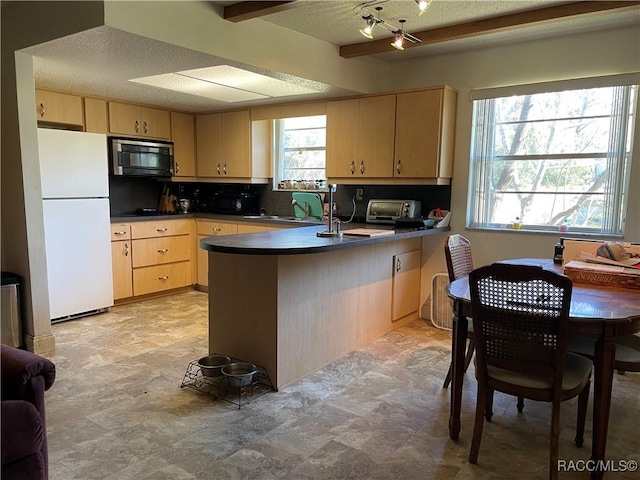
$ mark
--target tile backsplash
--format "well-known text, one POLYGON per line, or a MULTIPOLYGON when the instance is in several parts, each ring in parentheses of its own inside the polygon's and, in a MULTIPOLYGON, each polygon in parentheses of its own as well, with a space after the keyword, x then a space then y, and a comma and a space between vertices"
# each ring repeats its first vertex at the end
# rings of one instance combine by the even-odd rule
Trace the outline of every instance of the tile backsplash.
MULTIPOLYGON (((260 196, 260 207, 267 215, 294 215, 291 199, 291 191, 273 191, 271 184, 263 185, 223 184, 180 182, 166 182, 159 180, 146 178, 109 176, 111 216, 134 214, 137 208, 157 208, 164 186, 168 186, 171 194, 192 199, 199 197, 200 210, 211 211, 211 198, 216 192, 224 190, 237 191, 252 190, 260 196)), ((352 185, 338 185, 334 198, 341 217, 347 219, 352 215, 354 207, 353 202, 357 188, 363 188, 363 200, 355 202, 354 221, 364 221, 368 201, 372 198, 421 200, 423 216, 436 207, 449 210, 450 206, 451 186, 419 185, 352 185)))

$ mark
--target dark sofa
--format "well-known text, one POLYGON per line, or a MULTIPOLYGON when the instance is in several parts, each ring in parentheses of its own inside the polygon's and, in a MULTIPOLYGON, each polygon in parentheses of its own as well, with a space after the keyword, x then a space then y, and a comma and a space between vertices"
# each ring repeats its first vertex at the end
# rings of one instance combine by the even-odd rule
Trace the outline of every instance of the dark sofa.
POLYGON ((1 388, 1 458, 2 464, 1 479, 6 480, 48 480, 48 457, 44 392, 53 385, 55 378, 55 365, 50 361, 31 352, 0 344, 1 388))

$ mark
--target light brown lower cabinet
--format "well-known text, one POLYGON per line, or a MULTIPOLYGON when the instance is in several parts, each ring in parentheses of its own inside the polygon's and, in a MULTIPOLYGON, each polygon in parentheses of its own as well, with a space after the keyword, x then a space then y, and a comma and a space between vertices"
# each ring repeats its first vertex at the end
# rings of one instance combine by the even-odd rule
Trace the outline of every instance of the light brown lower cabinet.
POLYGON ((181 235, 179 236, 139 239, 133 241, 133 248, 135 253, 133 259, 133 268, 136 268, 178 262, 189 261, 191 257, 192 241, 191 235, 181 235))
POLYGON ((112 224, 112 252, 114 287, 114 299, 119 300, 192 285, 194 276, 193 263, 193 219, 177 219, 140 222, 129 224, 112 224))
POLYGON ((209 267, 208 256, 208 252, 200 247, 200 241, 209 236, 215 236, 230 235, 262 232, 284 228, 288 228, 285 226, 269 226, 246 223, 234 223, 206 220, 196 220, 196 260, 196 285, 203 287, 208 287, 208 273, 209 267))
POLYGON ((143 295, 186 286, 191 285, 191 268, 190 261, 179 262, 133 269, 133 274, 134 296, 143 295))
POLYGON ((111 224, 111 241, 113 282, 114 300, 119 300, 133 296, 132 272, 131 249, 131 242, 130 235, 131 229, 130 224, 111 224))
POLYGON ((283 228, 288 228, 286 227, 276 227, 260 225, 242 224, 238 224, 238 234, 255 233, 277 230, 283 228))
POLYGON ((113 284, 114 300, 117 300, 133 296, 132 272, 131 255, 131 240, 129 240, 111 242, 113 278, 113 284))
POLYGON ((209 236, 233 235, 238 233, 238 224, 232 223, 203 220, 196 220, 196 230, 197 234, 196 245, 196 282, 197 286, 208 287, 208 252, 200 247, 200 241, 209 236))
POLYGON ((421 262, 421 250, 414 250, 405 253, 394 255, 393 259, 392 304, 392 321, 397 321, 413 313, 418 311, 420 298, 421 262))

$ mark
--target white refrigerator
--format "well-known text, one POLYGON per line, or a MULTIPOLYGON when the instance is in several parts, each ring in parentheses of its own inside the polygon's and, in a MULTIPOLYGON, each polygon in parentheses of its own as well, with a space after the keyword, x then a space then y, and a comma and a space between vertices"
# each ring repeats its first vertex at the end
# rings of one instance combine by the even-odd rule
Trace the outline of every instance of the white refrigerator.
POLYGON ((113 305, 112 263, 111 259, 107 140, 106 135, 71 131, 38 128, 38 135, 45 235, 45 244, 51 321, 59 321, 100 312, 113 305))

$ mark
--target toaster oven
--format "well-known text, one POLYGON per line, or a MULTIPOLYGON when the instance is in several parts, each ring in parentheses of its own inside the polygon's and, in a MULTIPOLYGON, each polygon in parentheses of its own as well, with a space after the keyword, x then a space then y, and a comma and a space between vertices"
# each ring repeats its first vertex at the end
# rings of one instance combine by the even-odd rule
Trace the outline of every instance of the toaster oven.
POLYGON ((395 224, 395 220, 407 218, 419 218, 421 215, 421 202, 416 200, 377 199, 373 199, 368 202, 366 217, 366 223, 395 224))

